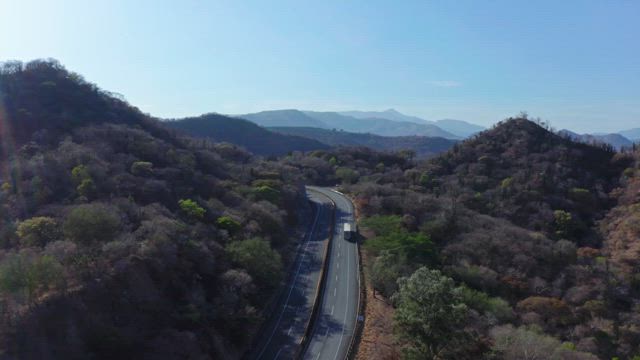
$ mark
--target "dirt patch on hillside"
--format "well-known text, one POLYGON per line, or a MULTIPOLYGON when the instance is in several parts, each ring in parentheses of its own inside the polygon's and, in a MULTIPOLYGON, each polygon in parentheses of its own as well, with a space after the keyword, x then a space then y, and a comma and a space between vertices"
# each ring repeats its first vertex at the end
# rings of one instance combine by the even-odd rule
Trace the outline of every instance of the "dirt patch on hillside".
POLYGON ((367 283, 367 295, 365 315, 365 322, 362 337, 356 357, 357 360, 390 360, 400 359, 400 348, 396 342, 393 333, 393 319, 394 309, 389 303, 388 299, 377 293, 374 295, 368 275, 368 270, 372 259, 363 249, 362 254, 362 259, 364 267, 365 279, 367 283))

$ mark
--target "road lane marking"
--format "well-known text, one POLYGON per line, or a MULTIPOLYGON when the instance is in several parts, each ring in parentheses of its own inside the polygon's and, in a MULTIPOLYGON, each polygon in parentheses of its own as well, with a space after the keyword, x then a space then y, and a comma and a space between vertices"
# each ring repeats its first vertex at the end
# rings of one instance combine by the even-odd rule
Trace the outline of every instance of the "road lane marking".
POLYGON ((294 287, 297 282, 298 278, 303 262, 305 256, 313 233, 316 227, 319 216, 323 207, 320 205, 318 205, 318 210, 316 213, 316 217, 313 224, 309 235, 300 259, 296 273, 293 280, 283 308, 277 321, 265 345, 262 349, 258 355, 257 359, 260 359, 264 353, 267 347, 269 346, 274 335, 279 326, 286 309, 287 309, 290 298, 294 287))
POLYGON ((340 266, 339 265, 341 264, 337 263, 337 268, 338 270, 340 266))
POLYGON ((332 305, 331 311, 331 315, 333 315, 334 311, 334 305, 332 305))
POLYGON ((337 288, 338 287, 334 288, 334 298, 336 296, 337 292, 337 288))
POLYGON ((281 349, 279 349, 274 359, 274 360, 278 359, 279 356, 281 351, 283 350, 281 349))
POLYGON ((291 325, 287 333, 288 337, 290 335, 293 325, 291 325))
POLYGON ((347 250, 347 271, 346 302, 344 317, 342 325, 342 334, 341 334, 339 343, 336 349, 336 354, 335 352, 334 360, 336 360, 340 351, 340 348, 342 344, 344 336, 345 330, 345 326, 348 312, 349 304, 349 283, 350 275, 349 277, 350 271, 350 258, 348 252, 350 250, 347 250))
POLYGON ((338 275, 336 275, 336 283, 338 280, 338 275))

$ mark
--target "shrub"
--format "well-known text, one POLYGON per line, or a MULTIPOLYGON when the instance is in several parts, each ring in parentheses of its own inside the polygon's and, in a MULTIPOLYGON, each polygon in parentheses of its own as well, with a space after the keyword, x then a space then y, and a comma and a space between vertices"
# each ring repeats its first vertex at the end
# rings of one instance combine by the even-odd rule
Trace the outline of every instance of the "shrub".
POLYGON ((132 165, 130 170, 133 175, 140 176, 148 176, 153 174, 153 164, 150 162, 141 161, 137 161, 132 164, 132 165))
POLYGON ((275 189, 270 186, 264 185, 253 188, 253 193, 257 200, 265 200, 275 204, 279 204, 281 197, 280 191, 275 189))
POLYGON ((569 190, 569 194, 568 194, 570 199, 577 202, 581 205, 590 205, 593 201, 593 197, 590 191, 586 189, 582 188, 573 188, 569 190))
POLYGON ((241 225, 240 223, 228 216, 221 216, 223 217, 219 217, 216 221, 216 225, 220 228, 224 230, 226 230, 230 233, 234 233, 240 229, 241 225))
POLYGON ((623 171, 623 175, 628 178, 633 177, 635 173, 635 169, 633 168, 627 168, 623 171))
POLYGON ((243 268, 260 284, 263 284, 268 287, 274 287, 279 283, 282 275, 282 263, 280 254, 273 250, 267 241, 257 238, 233 242, 226 247, 227 252, 234 263, 243 268))
POLYGON ((391 297, 397 290, 397 281, 403 274, 404 266, 407 262, 406 257, 392 253, 388 251, 382 251, 380 255, 374 259, 370 272, 371 281, 375 290, 387 297, 391 297))
POLYGON ((402 219, 400 216, 394 215, 382 216, 384 215, 376 215, 365 219, 362 222, 362 226, 370 229, 375 232, 376 236, 384 236, 401 230, 402 219))
POLYGON ((5 182, 0 186, 0 190, 1 190, 7 194, 11 192, 12 188, 11 184, 7 182, 5 182))
POLYGON ((573 234, 574 226, 573 219, 571 213, 563 210, 555 210, 554 213, 554 223, 556 231, 556 235, 559 237, 569 237, 573 234))
POLYGON ((505 190, 511 188, 511 187, 513 183, 513 178, 511 177, 506 177, 508 178, 504 178, 501 182, 501 186, 500 184, 501 189, 505 190))
POLYGON ((443 275, 437 270, 430 270, 424 266, 407 278, 398 279, 399 291, 392 297, 396 307, 394 319, 400 339, 409 342, 405 349, 407 357, 419 359, 434 359, 443 357, 443 351, 453 348, 464 342, 463 324, 467 313, 467 307, 462 301, 461 289, 456 287, 453 280, 443 275))
POLYGON ((356 182, 358 180, 359 176, 358 172, 346 167, 339 167, 336 171, 336 177, 337 177, 343 181, 341 182, 348 184, 352 184, 356 182))
POLYGON ((553 246, 553 253, 557 263, 561 265, 571 264, 575 262, 577 257, 577 247, 573 242, 563 239, 556 242, 553 246))
POLYGON ((92 179, 88 178, 90 179, 85 179, 81 181, 81 182, 77 187, 77 191, 79 195, 89 198, 94 195, 96 191, 96 187, 95 184, 92 179))
POLYGON ((187 216, 192 219, 199 220, 203 218, 206 211, 205 209, 201 207, 194 201, 190 199, 183 199, 179 201, 179 206, 182 212, 187 216))
POLYGON ((512 319, 514 315, 511 307, 508 302, 501 298, 497 297, 491 297, 487 294, 483 292, 471 289, 467 287, 462 287, 462 291, 461 291, 463 302, 469 307, 481 313, 489 314, 501 321, 506 321, 512 319))
POLYGON ((87 244, 96 241, 102 242, 112 240, 120 229, 121 222, 118 213, 114 208, 101 204, 94 203, 75 207, 67 216, 63 225, 63 230, 65 237, 75 242, 87 244))
POLYGON ((26 295, 28 301, 32 301, 35 295, 40 291, 45 291, 56 287, 62 285, 62 281, 63 267, 52 257, 47 255, 39 256, 24 252, 8 255, 0 265, 0 291, 17 295, 26 295))
POLYGON ((88 170, 88 168, 84 165, 79 165, 75 167, 71 170, 72 179, 76 184, 80 184, 83 180, 87 179, 91 179, 91 176, 88 170))
POLYGON ((560 341, 552 337, 543 334, 538 331, 529 329, 524 327, 514 328, 511 324, 496 327, 491 330, 491 336, 494 341, 493 350, 501 355, 501 359, 509 360, 530 359, 551 359, 555 352, 561 345, 560 341))
POLYGON ((543 317, 547 321, 559 324, 568 324, 572 316, 571 311, 567 304, 562 300, 550 297, 532 296, 520 301, 517 305, 517 309, 522 312, 534 312, 543 317))
POLYGON ((16 233, 20 239, 20 243, 24 246, 43 246, 50 242, 59 239, 61 234, 58 225, 55 220, 49 217, 34 217, 21 222, 18 226, 16 233))

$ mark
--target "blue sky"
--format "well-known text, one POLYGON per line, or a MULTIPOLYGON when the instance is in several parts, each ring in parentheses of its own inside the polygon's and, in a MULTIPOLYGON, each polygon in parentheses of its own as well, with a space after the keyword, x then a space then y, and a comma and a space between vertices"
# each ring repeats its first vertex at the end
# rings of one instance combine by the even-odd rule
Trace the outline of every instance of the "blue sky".
POLYGON ((0 60, 52 57, 105 89, 123 94, 130 103, 158 117, 178 117, 208 112, 241 113, 280 108, 298 108, 310 110, 382 110, 390 108, 429 119, 456 118, 487 125, 523 110, 550 121, 554 127, 584 131, 611 131, 640 126, 640 1, 301 1, 169 1, 157 0, 61 1, 0 0, 0 60))

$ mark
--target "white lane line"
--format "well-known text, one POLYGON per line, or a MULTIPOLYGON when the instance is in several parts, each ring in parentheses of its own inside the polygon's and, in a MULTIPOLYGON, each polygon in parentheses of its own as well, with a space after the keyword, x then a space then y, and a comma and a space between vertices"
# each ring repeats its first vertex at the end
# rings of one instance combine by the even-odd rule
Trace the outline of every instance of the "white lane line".
POLYGON ((340 252, 338 252, 337 256, 339 259, 340 255, 340 252))
POLYGON ((331 315, 333 315, 334 311, 334 305, 332 305, 331 311, 331 315))
POLYGON ((338 248, 342 247, 341 246, 341 243, 338 243, 338 248))
POLYGON ((291 325, 287 333, 288 337, 290 335, 293 325, 291 325))
POLYGON ((303 262, 305 256, 310 242, 311 237, 316 227, 319 216, 322 209, 322 205, 318 205, 318 210, 316 213, 316 217, 313 224, 306 243, 297 268, 296 273, 293 280, 283 308, 277 321, 265 345, 262 349, 258 355, 257 359, 260 359, 269 345, 275 333, 279 326, 285 311, 287 309, 290 298, 294 287, 297 281, 303 262))
MULTIPOLYGON (((318 352, 318 354, 315 359, 316 360, 318 360, 321 354, 321 352, 318 352)), ((326 334, 325 335, 326 337, 326 334)))
POLYGON ((339 265, 341 264, 337 263, 337 268, 338 270, 340 266, 339 265))
POLYGON ((334 298, 336 296, 337 292, 337 288, 338 287, 334 288, 334 298))
POLYGON ((283 350, 281 349, 279 349, 274 359, 274 360, 278 359, 279 356, 281 351, 283 350))
POLYGON ((338 275, 336 275, 336 283, 338 280, 338 275))
POLYGON ((345 305, 346 303, 344 317, 342 325, 342 334, 341 334, 339 343, 336 349, 336 354, 335 352, 334 360, 336 360, 342 344, 344 336, 345 331, 345 327, 347 316, 349 305, 349 293, 350 265, 350 258, 349 253, 348 255, 349 250, 347 250, 347 273, 346 300, 345 305))

